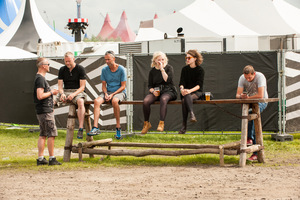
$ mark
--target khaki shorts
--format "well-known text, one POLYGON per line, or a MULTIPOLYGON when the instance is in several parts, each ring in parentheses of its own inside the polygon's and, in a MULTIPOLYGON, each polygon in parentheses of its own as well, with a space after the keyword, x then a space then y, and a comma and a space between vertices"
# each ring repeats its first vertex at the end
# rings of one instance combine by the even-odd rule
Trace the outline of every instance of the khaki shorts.
MULTIPOLYGON (((126 100, 126 96, 125 93, 121 92, 122 93, 118 93, 113 96, 113 98, 118 98, 119 100, 119 102, 126 100)), ((102 91, 99 96, 100 97, 104 99, 105 99, 105 95, 102 91)), ((109 95, 113 93, 114 92, 107 92, 109 95)))
POLYGON ((39 122, 40 130, 40 136, 49 137, 56 137, 58 136, 56 124, 55 125, 54 113, 53 112, 51 113, 38 114, 37 117, 37 118, 39 122))
MULTIPOLYGON (((87 99, 87 94, 84 92, 82 92, 80 93, 72 99, 72 102, 76 105, 77 105, 77 101, 79 98, 83 98, 85 103, 87 99)), ((57 106, 63 105, 67 105, 65 104, 67 103, 60 101, 60 98, 61 94, 59 94, 55 97, 57 98, 54 98, 56 103, 57 103, 57 106)), ((67 97, 71 94, 75 92, 78 89, 66 89, 65 88, 64 93, 66 96, 67 97)))

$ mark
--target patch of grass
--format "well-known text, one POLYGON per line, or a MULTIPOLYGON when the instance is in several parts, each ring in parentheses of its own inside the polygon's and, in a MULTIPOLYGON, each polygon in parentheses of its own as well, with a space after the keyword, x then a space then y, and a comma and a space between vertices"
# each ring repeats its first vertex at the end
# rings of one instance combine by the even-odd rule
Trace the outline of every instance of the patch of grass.
MULTIPOLYGON (((36 166, 37 150, 37 141, 39 136, 39 132, 29 132, 29 128, 9 129, 5 126, 0 126, 0 171, 13 170, 35 170, 39 171, 48 170, 70 170, 92 168, 97 168, 100 166, 108 167, 141 166, 201 166, 205 165, 214 166, 219 166, 219 155, 213 154, 207 154, 183 156, 174 157, 158 156, 135 157, 129 156, 103 156, 97 155, 93 158, 89 158, 88 155, 84 155, 83 162, 78 162, 77 154, 73 155, 70 162, 64 162, 62 166, 54 166, 50 167, 46 166, 36 166)), ((142 136, 136 135, 132 137, 128 137, 121 140, 115 140, 113 132, 105 132, 100 135, 94 137, 94 140, 113 138, 114 142, 158 143, 198 144, 213 144, 217 145, 229 143, 240 140, 240 135, 195 135, 189 134, 185 135, 171 134, 147 134, 142 136)), ((278 142, 271 140, 271 135, 264 135, 265 156, 267 163, 263 164, 256 164, 259 166, 287 166, 300 164, 300 133, 293 134, 294 140, 287 142, 278 142)), ((58 130, 58 136, 55 141, 55 150, 59 149, 62 153, 65 144, 66 130, 58 130)), ((239 161, 239 156, 225 156, 225 165, 238 165, 239 161)), ((73 145, 83 141, 76 138, 76 131, 74 136, 73 145)), ((56 157, 61 163, 63 159, 62 154, 56 157)), ((118 149, 118 147, 113 147, 113 149, 118 149)), ((44 155, 48 158, 47 154, 44 155)))

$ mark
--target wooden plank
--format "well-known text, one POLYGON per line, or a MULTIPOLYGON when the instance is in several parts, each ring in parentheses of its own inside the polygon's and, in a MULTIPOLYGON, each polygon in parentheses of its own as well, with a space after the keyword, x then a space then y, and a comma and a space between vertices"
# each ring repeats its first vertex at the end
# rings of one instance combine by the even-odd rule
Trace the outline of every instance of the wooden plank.
MULTIPOLYGON (((270 98, 268 99, 220 99, 207 101, 203 100, 197 100, 192 102, 195 104, 242 104, 246 103, 248 104, 262 102, 264 103, 269 102, 276 102, 280 100, 277 98, 270 98)), ((131 101, 123 101, 119 103, 121 104, 131 104, 136 105, 143 104, 143 100, 135 100, 131 101)), ((167 103, 169 104, 181 104, 181 100, 174 100, 176 101, 171 101, 167 103)), ((91 101, 88 101, 84 104, 92 104, 95 102, 91 101)), ((160 102, 159 101, 155 101, 154 104, 160 104, 160 102)))
MULTIPOLYGON (((247 141, 248 123, 248 119, 242 119, 241 130, 241 142, 240 149, 246 149, 247 145, 247 141)), ((240 155, 239 166, 241 167, 245 167, 246 163, 246 158, 247 154, 245 153, 241 153, 240 155)), ((243 104, 242 109, 242 116, 248 116, 249 108, 249 104, 243 104)))
POLYGON ((112 138, 107 139, 98 140, 94 141, 86 142, 79 143, 76 145, 74 146, 81 148, 86 148, 95 146, 99 146, 99 145, 104 143, 108 143, 112 142, 112 138))
POLYGON ((128 147, 140 147, 157 148, 179 148, 196 149, 210 148, 213 149, 219 149, 219 145, 207 145, 189 144, 170 144, 152 143, 130 143, 116 142, 113 142, 109 143, 105 143, 96 145, 99 146, 111 146, 128 147))
MULTIPOLYGON (((175 156, 187 155, 202 154, 207 154, 205 153, 214 154, 219 154, 220 150, 219 149, 215 149, 207 148, 203 149, 183 150, 160 150, 156 149, 142 150, 110 150, 94 149, 84 148, 82 153, 89 154, 107 155, 120 156, 130 156, 141 157, 151 155, 175 156)), ((237 150, 224 150, 224 154, 227 155, 237 155, 237 150)), ((74 152, 78 151, 78 149, 73 147, 72 151, 74 152)))

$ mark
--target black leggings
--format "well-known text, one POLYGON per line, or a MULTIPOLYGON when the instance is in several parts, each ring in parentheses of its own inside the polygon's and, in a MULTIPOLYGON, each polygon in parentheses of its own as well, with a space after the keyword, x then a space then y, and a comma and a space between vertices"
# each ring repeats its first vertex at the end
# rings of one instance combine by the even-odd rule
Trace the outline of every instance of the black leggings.
POLYGON ((153 104, 159 98, 160 102, 160 121, 164 121, 166 116, 167 110, 167 104, 172 98, 170 94, 164 93, 166 94, 162 94, 160 97, 157 97, 152 94, 148 94, 144 99, 143 104, 144 120, 146 121, 150 121, 149 120, 151 109, 151 104, 153 104))
POLYGON ((199 98, 196 94, 192 93, 193 94, 188 94, 182 97, 182 108, 183 120, 183 124, 185 124, 186 126, 188 115, 188 113, 193 112, 193 100, 197 100, 199 98))

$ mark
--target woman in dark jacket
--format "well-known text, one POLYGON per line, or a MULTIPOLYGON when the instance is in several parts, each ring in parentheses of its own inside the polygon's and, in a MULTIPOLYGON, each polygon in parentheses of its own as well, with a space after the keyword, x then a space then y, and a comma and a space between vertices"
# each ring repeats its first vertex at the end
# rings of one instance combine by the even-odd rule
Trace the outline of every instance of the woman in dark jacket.
POLYGON ((177 92, 173 81, 174 71, 172 66, 168 64, 168 59, 163 52, 155 52, 153 55, 152 62, 151 66, 152 68, 149 73, 148 83, 149 93, 144 99, 143 105, 144 117, 144 124, 143 128, 141 132, 142 134, 146 134, 151 127, 151 123, 149 121, 150 113, 151 109, 150 107, 156 100, 160 100, 160 121, 156 131, 164 131, 164 121, 166 116, 167 110, 167 103, 172 100, 176 100, 177 96, 177 92))
POLYGON ((201 54, 196 50, 189 50, 186 54, 186 63, 187 65, 182 68, 179 86, 181 95, 182 105, 183 122, 182 127, 178 134, 186 134, 188 113, 190 113, 190 120, 191 122, 195 122, 197 121, 195 115, 193 111, 193 100, 197 100, 201 97, 203 89, 203 85, 204 75, 205 73, 203 69, 200 65, 202 64, 203 60, 203 58, 201 54))

